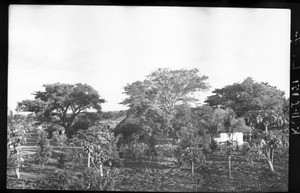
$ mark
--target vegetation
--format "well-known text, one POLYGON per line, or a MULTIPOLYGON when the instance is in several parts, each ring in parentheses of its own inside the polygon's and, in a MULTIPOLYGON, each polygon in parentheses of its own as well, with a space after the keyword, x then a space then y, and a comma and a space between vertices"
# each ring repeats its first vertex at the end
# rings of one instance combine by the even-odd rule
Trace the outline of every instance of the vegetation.
POLYGON ((79 117, 78 115, 85 113, 85 110, 93 109, 99 111, 101 110, 101 103, 105 103, 105 100, 100 98, 98 92, 88 85, 84 84, 78 83, 74 85, 68 84, 54 83, 56 84, 48 84, 42 85, 45 87, 45 91, 39 91, 34 93, 35 100, 24 100, 18 103, 17 111, 25 111, 34 112, 39 120, 39 121, 44 122, 53 122, 59 124, 65 128, 65 132, 68 138, 71 138, 74 132, 72 127, 75 123, 79 117))
POLYGON ((26 137, 29 137, 28 136, 27 132, 32 131, 34 128, 32 124, 32 122, 29 122, 23 117, 16 115, 15 115, 10 111, 7 118, 7 166, 9 167, 13 167, 17 176, 17 178, 20 178, 20 168, 22 164, 24 161, 24 154, 21 150, 20 152, 21 145, 27 144, 26 143, 26 137))
POLYGON ((37 131, 38 133, 37 150, 36 155, 36 160, 38 164, 42 165, 43 168, 48 161, 49 163, 49 158, 50 158, 52 154, 52 150, 50 146, 49 147, 50 140, 46 138, 48 134, 43 130, 39 130, 37 131))
POLYGON ((129 106, 133 111, 137 111, 137 115, 144 115, 149 123, 152 129, 157 129, 150 132, 161 132, 166 135, 170 129, 171 130, 172 126, 171 122, 176 113, 176 105, 183 102, 183 104, 196 101, 197 100, 189 95, 198 91, 206 91, 209 87, 208 83, 204 82, 209 78, 206 76, 198 76, 198 69, 186 70, 182 69, 182 70, 159 69, 153 72, 143 81, 137 81, 131 84, 127 84, 125 87, 125 94, 130 96, 120 103, 129 106), (156 122, 159 118, 159 126, 152 124, 156 122))
POLYGON ((271 110, 282 111, 283 106, 285 102, 284 92, 280 90, 275 87, 263 82, 259 83, 255 82, 251 77, 247 77, 242 83, 236 83, 232 85, 225 86, 225 87, 220 89, 216 89, 213 91, 214 95, 208 97, 206 101, 210 106, 220 105, 232 108, 239 118, 244 115, 249 111, 258 110, 271 110))
POLYGON ((129 96, 120 103, 130 107, 128 111, 100 113, 101 105, 104 101, 94 89, 87 85, 79 84, 72 85, 59 83, 44 85, 45 92, 35 92, 35 100, 24 100, 18 104, 18 110, 34 112, 36 116, 29 118, 8 114, 7 142, 8 158, 7 188, 15 188, 51 190, 132 191, 236 191, 240 192, 251 191, 287 191, 288 157, 288 134, 280 131, 286 124, 288 109, 288 100, 284 98, 282 91, 266 83, 257 83, 249 77, 242 82, 214 90, 214 94, 206 99, 207 104, 195 106, 196 99, 190 96, 193 92, 206 91, 209 87, 206 76, 198 76, 198 69, 186 70, 159 69, 148 75, 144 81, 137 81, 124 87, 125 93, 129 96), (33 139, 27 134, 42 123, 43 126, 33 132, 38 132, 37 148, 34 154, 25 156, 20 147, 26 144, 26 138, 33 139), (239 144, 233 137, 233 133, 251 131, 253 135, 250 141, 239 144), (66 132, 53 131, 52 135, 47 137, 47 132, 56 124, 62 126, 66 132), (227 141, 219 142, 215 140, 219 133, 227 133, 229 137, 227 141), (114 129, 103 122, 112 120, 120 122, 114 129), (17 179, 11 173, 11 169, 17 174, 17 179), (87 112, 93 108, 98 112, 87 112), (19 171, 23 164, 22 172, 19 171))

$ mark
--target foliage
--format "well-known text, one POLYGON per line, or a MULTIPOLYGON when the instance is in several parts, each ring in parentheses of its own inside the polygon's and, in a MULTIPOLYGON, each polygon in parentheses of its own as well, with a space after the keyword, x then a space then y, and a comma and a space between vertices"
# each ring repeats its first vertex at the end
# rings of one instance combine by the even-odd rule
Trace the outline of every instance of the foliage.
POLYGON ((210 144, 209 145, 210 150, 213 152, 218 150, 219 148, 219 143, 215 140, 211 140, 210 144))
POLYGON ((113 191, 115 187, 116 182, 119 177, 119 170, 118 168, 114 168, 104 167, 103 175, 101 175, 101 171, 97 170, 91 168, 84 171, 81 176, 79 180, 79 183, 76 184, 76 190, 82 190, 101 191, 113 191))
POLYGON ((245 157, 246 157, 247 161, 248 164, 253 165, 253 160, 256 156, 257 158, 257 153, 256 149, 251 146, 252 144, 247 143, 249 142, 244 142, 241 148, 241 155, 245 157))
POLYGON ((153 72, 143 81, 137 81, 131 84, 127 84, 124 89, 125 91, 124 93, 129 96, 129 97, 122 101, 121 104, 128 105, 132 109, 137 109, 139 115, 147 114, 147 110, 151 109, 153 111, 162 118, 161 119, 159 130, 164 133, 165 133, 171 129, 171 120, 174 119, 176 112, 175 106, 181 103, 186 103, 195 101, 196 99, 191 97, 190 94, 195 92, 208 90, 209 86, 205 81, 209 77, 205 76, 198 76, 198 69, 186 70, 183 69, 179 70, 171 70, 166 68, 164 69, 159 69, 153 72))
POLYGON ((174 152, 177 146, 178 145, 174 145, 167 143, 169 144, 156 145, 155 147, 158 157, 163 158, 163 157, 172 158, 174 156, 173 152, 174 152))
MULTIPOLYGON (((172 126, 172 128, 169 133, 169 137, 170 135, 173 139, 177 139, 179 138, 178 134, 180 130, 184 127, 188 125, 192 125, 197 126, 198 121, 197 121, 199 117, 196 117, 193 112, 191 107, 187 104, 181 104, 175 106, 176 113, 174 117, 171 122, 172 126)), ((200 128, 201 128, 201 126, 197 127, 200 128)))
POLYGON ((285 102, 284 92, 280 90, 275 87, 263 82, 259 83, 255 82, 251 77, 247 77, 242 83, 235 83, 231 85, 226 86, 220 89, 216 89, 213 91, 214 95, 208 97, 205 102, 211 106, 220 105, 232 108, 236 112, 238 117, 244 116, 248 111, 252 110, 269 110, 282 111, 283 106, 285 102))
POLYGON ((85 110, 90 109, 95 109, 100 112, 101 108, 101 103, 105 102, 105 100, 100 98, 98 92, 88 85, 84 84, 78 83, 74 85, 68 84, 54 83, 56 84, 48 84, 42 85, 45 87, 45 91, 39 91, 34 93, 36 99, 32 100, 24 100, 18 103, 17 111, 25 111, 34 112, 39 120, 39 121, 44 122, 53 122, 62 125, 65 129, 68 138, 71 138, 73 133, 72 127, 79 117, 78 115, 83 114, 85 110), (52 119, 55 118, 55 120, 52 119))
POLYGON ((122 154, 123 155, 127 157, 125 158, 129 158, 133 160, 139 160, 144 157, 145 157, 146 153, 149 149, 148 145, 142 142, 133 141, 128 144, 123 145, 121 150, 122 154))
POLYGON ((230 139, 230 140, 227 141, 223 143, 222 144, 220 147, 220 151, 223 155, 228 156, 228 161, 229 169, 228 167, 229 174, 229 178, 232 178, 231 171, 231 156, 233 155, 234 151, 238 150, 238 147, 237 142, 230 139))
POLYGON ((269 165, 271 171, 274 172, 274 160, 275 150, 283 146, 282 139, 280 135, 278 133, 270 131, 271 132, 265 133, 267 132, 261 132, 257 133, 256 138, 254 144, 254 148, 255 146, 260 156, 261 155, 266 160, 269 165))
POLYGON ((58 157, 57 156, 58 166, 59 168, 63 168, 71 164, 71 163, 75 164, 77 161, 79 165, 80 163, 81 165, 81 158, 79 154, 82 154, 83 152, 82 150, 78 150, 75 145, 72 141, 68 140, 67 136, 64 133, 60 135, 58 131, 54 131, 52 137, 54 141, 60 147, 60 151, 58 157))
POLYGON ((238 150, 238 146, 236 141, 230 139, 230 140, 227 141, 220 144, 220 148, 219 149, 222 154, 226 156, 231 155, 233 155, 234 151, 238 150))
POLYGON ((49 161, 49 159, 52 155, 52 148, 50 146, 50 141, 51 140, 47 139, 48 133, 43 130, 38 130, 38 137, 37 146, 36 144, 37 151, 35 155, 35 159, 37 163, 43 166, 49 161))
POLYGON ((128 141, 121 146, 120 151, 123 156, 132 160, 140 160, 144 158, 148 158, 153 159, 157 158, 157 151, 155 147, 155 144, 157 143, 151 142, 155 139, 150 140, 149 144, 148 142, 147 144, 143 139, 141 142, 140 137, 140 136, 136 134, 134 134, 128 141))
POLYGON ((126 116, 126 110, 121 110, 119 111, 112 111, 102 112, 101 117, 104 119, 115 120, 122 117, 126 116))
MULTIPOLYGON (((90 127, 88 130, 80 130, 76 136, 78 137, 73 139, 73 143, 79 142, 83 145, 85 150, 91 155, 92 159, 91 158, 92 167, 86 169, 75 176, 71 171, 75 165, 66 165, 62 171, 59 171, 55 174, 49 174, 39 182, 39 186, 44 189, 51 189, 55 188, 59 190, 95 190, 99 191, 108 190, 114 190, 115 182, 118 177, 119 173, 119 169, 115 167, 116 162, 117 163, 122 166, 122 161, 119 157, 119 153, 117 148, 117 144, 119 137, 114 137, 114 134, 109 131, 108 127, 100 125, 90 127)), ((70 160, 74 161, 74 157, 72 157, 72 153, 70 150, 63 150, 61 162, 64 162, 70 160)), ((66 137, 58 137, 56 133, 55 137, 56 141, 60 141, 62 145, 66 141, 66 137)), ((64 149, 64 146, 60 146, 64 149)))
POLYGON ((136 138, 141 142, 142 142, 146 143, 150 145, 150 138, 151 128, 147 125, 145 120, 137 115, 133 114, 130 114, 117 125, 113 130, 113 131, 115 135, 116 136, 120 134, 122 135, 122 139, 118 145, 125 144, 130 142, 136 138))
POLYGON ((178 135, 179 137, 179 142, 177 147, 174 151, 174 155, 176 159, 178 164, 184 166, 188 165, 192 167, 192 172, 194 175, 194 168, 204 164, 205 158, 206 157, 203 151, 204 147, 208 147, 210 142, 210 137, 202 134, 199 130, 191 125, 188 127, 184 127, 180 130, 178 135))
POLYGON ((212 140, 218 133, 223 132, 231 132, 238 131, 240 132, 251 129, 247 126, 246 127, 245 121, 241 118, 237 118, 235 112, 230 108, 223 109, 218 107, 219 108, 213 108, 209 106, 205 105, 192 109, 193 113, 191 122, 197 127, 202 129, 200 131, 208 135, 210 135, 212 140))
MULTIPOLYGON (((186 165, 188 164, 189 165, 192 167, 194 167, 194 163, 195 164, 198 166, 202 164, 204 164, 204 162, 206 159, 206 157, 203 152, 203 148, 195 147, 189 147, 185 149, 184 148, 182 155, 183 159, 183 164, 186 165)), ((192 168, 193 171, 194 168, 192 168)))
POLYGON ((99 112, 85 112, 78 115, 78 120, 73 124, 72 128, 76 134, 78 130, 85 130, 89 128, 91 126, 95 125, 101 118, 101 116, 99 112))
POLYGON ((20 151, 20 146, 26 144, 26 138, 30 135, 27 133, 35 129, 34 125, 33 127, 33 122, 29 122, 26 118, 19 115, 14 114, 10 111, 7 117, 7 164, 8 166, 12 166, 15 170, 18 177, 19 179, 19 170, 21 166, 24 161, 24 156, 26 155, 24 152, 20 151))
POLYGON ((122 164, 122 160, 119 157, 119 152, 117 146, 118 141, 120 137, 120 135, 119 134, 116 138, 114 135, 108 128, 102 125, 91 126, 88 130, 80 131, 78 132, 76 141, 80 141, 86 151, 90 153, 93 158, 93 163, 95 167, 102 167, 104 163, 109 163, 110 166, 114 163, 122 164))
POLYGON ((76 190, 87 191, 85 190, 92 191, 101 191, 114 190, 116 178, 117 180, 120 171, 116 168, 111 169, 108 167, 104 167, 104 175, 101 176, 99 171, 92 168, 88 168, 81 172, 76 175, 72 172, 72 168, 62 170, 58 170, 54 173, 47 173, 45 177, 37 181, 37 186, 39 189, 54 190, 76 190))

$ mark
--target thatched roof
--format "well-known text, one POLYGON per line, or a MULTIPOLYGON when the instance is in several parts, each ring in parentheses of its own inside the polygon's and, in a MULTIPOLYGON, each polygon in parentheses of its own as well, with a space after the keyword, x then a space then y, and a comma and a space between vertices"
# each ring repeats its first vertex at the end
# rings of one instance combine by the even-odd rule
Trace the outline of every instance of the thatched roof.
POLYGON ((130 114, 117 125, 113 130, 113 131, 115 135, 122 134, 125 139, 126 139, 135 133, 147 133, 148 130, 149 132, 151 128, 148 126, 142 118, 137 116, 133 114, 130 114))

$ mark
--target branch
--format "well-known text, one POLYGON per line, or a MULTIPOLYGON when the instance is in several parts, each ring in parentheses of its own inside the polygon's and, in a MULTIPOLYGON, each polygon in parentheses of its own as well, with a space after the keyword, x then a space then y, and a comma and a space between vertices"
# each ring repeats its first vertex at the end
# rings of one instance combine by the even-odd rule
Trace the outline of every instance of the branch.
POLYGON ((262 151, 258 149, 259 152, 264 156, 267 161, 269 160, 266 156, 262 151))
POLYGON ((54 112, 50 114, 55 115, 59 117, 61 121, 63 120, 62 115, 57 113, 54 113, 54 112))
POLYGON ((273 165, 273 163, 274 151, 274 149, 272 149, 272 158, 271 161, 273 165))

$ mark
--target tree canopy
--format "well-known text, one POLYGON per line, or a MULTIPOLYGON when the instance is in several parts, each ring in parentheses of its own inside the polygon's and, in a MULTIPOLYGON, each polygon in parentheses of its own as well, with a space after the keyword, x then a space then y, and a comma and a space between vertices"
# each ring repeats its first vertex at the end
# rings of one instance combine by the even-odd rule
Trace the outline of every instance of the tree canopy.
POLYGON ((106 101, 100 97, 97 91, 90 86, 85 84, 78 83, 74 85, 71 84, 55 83, 53 84, 47 84, 43 85, 46 91, 38 91, 34 93, 35 99, 33 100, 23 100, 22 102, 18 102, 17 111, 25 111, 34 112, 40 122, 52 122, 60 125, 65 128, 66 135, 70 138, 73 133, 72 127, 77 121, 79 119, 80 115, 87 112, 87 110, 95 110, 100 113, 101 109, 101 104, 106 101))
MULTIPOLYGON (((120 103, 128 106, 138 112, 138 114, 146 114, 150 109, 153 115, 159 115, 163 121, 160 124, 163 126, 160 128, 168 129, 172 127, 171 120, 175 117, 176 111, 176 106, 181 104, 193 102, 197 100, 190 94, 200 91, 204 91, 208 90, 209 86, 207 82, 204 82, 209 78, 206 76, 198 76, 198 69, 194 69, 188 70, 184 69, 178 70, 171 70, 167 68, 160 68, 147 76, 145 80, 133 82, 132 84, 128 84, 124 87, 125 93, 128 97, 120 103)), ((129 114, 132 111, 128 111, 129 114)))
POLYGON ((251 77, 247 77, 242 83, 235 83, 231 85, 226 86, 220 89, 216 89, 213 91, 214 95, 208 97, 205 102, 209 104, 210 106, 221 105, 225 107, 230 107, 236 112, 239 117, 245 115, 248 111, 252 110, 269 110, 282 111, 283 106, 285 101, 284 92, 280 90, 275 87, 263 82, 261 83, 255 82, 251 77))

